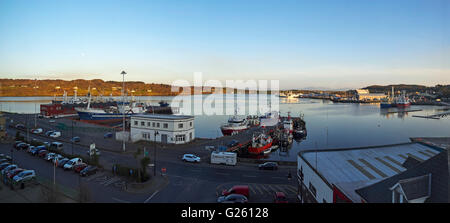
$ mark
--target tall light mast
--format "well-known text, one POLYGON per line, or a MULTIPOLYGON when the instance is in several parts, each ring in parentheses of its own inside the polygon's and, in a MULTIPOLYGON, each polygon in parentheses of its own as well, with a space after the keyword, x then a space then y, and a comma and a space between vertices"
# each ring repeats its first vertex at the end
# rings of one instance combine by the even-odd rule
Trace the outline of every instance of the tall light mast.
POLYGON ((124 105, 125 99, 125 86, 124 77, 126 73, 127 72, 123 71, 121 73, 123 76, 123 81, 122 92, 123 98, 122 105, 123 121, 123 136, 122 134, 123 140, 122 140, 123 142, 123 150, 125 153, 125 109, 124 105))

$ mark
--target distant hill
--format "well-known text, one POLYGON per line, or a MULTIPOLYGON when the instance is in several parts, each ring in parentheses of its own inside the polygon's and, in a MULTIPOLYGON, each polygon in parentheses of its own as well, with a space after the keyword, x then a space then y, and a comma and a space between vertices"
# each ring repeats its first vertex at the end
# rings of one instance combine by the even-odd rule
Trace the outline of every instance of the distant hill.
POLYGON ((393 86, 395 92, 400 91, 406 91, 407 93, 420 92, 426 92, 435 93, 440 96, 446 97, 450 97, 450 85, 437 85, 433 87, 431 87, 420 85, 413 85, 400 84, 396 85, 388 85, 387 86, 373 85, 365 87, 364 89, 368 89, 370 92, 375 93, 383 93, 389 92, 392 90, 392 86, 393 86))
MULTIPOLYGON (((104 81, 100 79, 86 80, 80 79, 68 81, 56 79, 57 80, 37 80, 37 81, 29 79, 0 79, 0 96, 55 96, 53 95, 61 96, 65 90, 69 96, 73 96, 76 87, 78 96, 87 95, 89 86, 91 87, 92 95, 101 95, 108 96, 111 94, 114 96, 121 96, 122 82, 110 81, 104 81)), ((136 96, 165 95, 176 95, 176 93, 171 92, 171 85, 157 84, 153 83, 147 84, 143 82, 138 82, 134 81, 132 82, 125 82, 125 88, 129 95, 132 94, 136 96)))
MULTIPOLYGON (((122 86, 122 82, 112 81, 104 81, 100 79, 87 80, 81 79, 67 81, 58 79, 54 80, 10 79, 0 79, 0 97, 15 97, 38 96, 62 96, 65 90, 68 96, 74 96, 74 90, 77 89, 77 96, 84 96, 88 94, 88 90, 90 85, 92 95, 95 96, 99 95, 108 96, 112 94, 112 96, 121 96, 122 86)), ((171 91, 172 85, 150 83, 146 83, 138 81, 133 81, 131 82, 125 82, 125 88, 128 95, 141 96, 174 96, 180 93, 171 91)), ((191 94, 195 94, 194 87, 190 86, 191 94)), ((209 94, 212 92, 202 92, 202 94, 209 94)), ((227 89, 223 89, 225 94, 227 89)), ((196 89, 200 92, 201 92, 201 89, 196 89)), ((182 92, 185 94, 190 92, 182 92)), ((254 94, 258 92, 250 92, 254 94)), ((247 89, 245 92, 249 93, 247 89)))

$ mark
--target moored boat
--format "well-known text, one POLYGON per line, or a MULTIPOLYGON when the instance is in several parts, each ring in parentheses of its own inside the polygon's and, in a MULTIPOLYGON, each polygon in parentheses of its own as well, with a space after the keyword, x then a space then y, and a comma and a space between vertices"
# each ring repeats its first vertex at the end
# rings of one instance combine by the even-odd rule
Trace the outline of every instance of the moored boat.
POLYGON ((223 134, 224 135, 233 135, 245 130, 249 129, 249 126, 246 119, 240 118, 239 119, 236 115, 230 118, 229 117, 228 123, 225 124, 220 127, 221 131, 223 134))
POLYGON ((257 155, 262 153, 266 150, 271 148, 273 143, 273 141, 271 137, 270 136, 263 133, 260 134, 256 136, 253 136, 251 145, 248 147, 248 151, 250 154, 254 154, 257 155))

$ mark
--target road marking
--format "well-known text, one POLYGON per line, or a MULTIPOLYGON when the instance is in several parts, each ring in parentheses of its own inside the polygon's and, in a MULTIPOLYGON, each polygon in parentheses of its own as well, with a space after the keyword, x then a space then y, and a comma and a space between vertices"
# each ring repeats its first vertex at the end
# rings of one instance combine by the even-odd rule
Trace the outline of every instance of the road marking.
POLYGON ((256 178, 258 176, 248 175, 243 175, 243 177, 249 177, 256 178))
POLYGON ((112 197, 113 200, 123 203, 130 203, 132 202, 122 200, 114 197, 112 197))
POLYGON ((252 186, 249 186, 250 190, 251 190, 252 194, 256 194, 256 192, 252 186))
POLYGON ((146 203, 152 199, 154 195, 155 196, 159 191, 158 190, 156 191, 148 198, 143 202, 146 203))
POLYGON ((269 190, 265 187, 268 185, 261 185, 261 187, 265 190, 263 191, 267 191, 265 192, 270 194, 270 190, 269 190))
POLYGON ((274 187, 276 187, 278 191, 282 192, 286 194, 288 194, 288 192, 285 188, 280 185, 274 185, 274 187))
POLYGON ((286 189, 291 191, 296 194, 297 194, 298 190, 299 189, 294 186, 290 186, 290 185, 286 187, 286 189))
POLYGON ((272 191, 272 193, 277 191, 277 189, 271 185, 267 185, 272 191))
POLYGON ((254 184, 252 185, 251 186, 258 190, 259 193, 262 194, 263 194, 262 190, 260 189, 258 185, 254 184))
POLYGON ((277 179, 286 179, 283 177, 272 177, 270 178, 277 179))
POLYGON ((216 172, 216 174, 223 175, 231 175, 227 173, 216 172))

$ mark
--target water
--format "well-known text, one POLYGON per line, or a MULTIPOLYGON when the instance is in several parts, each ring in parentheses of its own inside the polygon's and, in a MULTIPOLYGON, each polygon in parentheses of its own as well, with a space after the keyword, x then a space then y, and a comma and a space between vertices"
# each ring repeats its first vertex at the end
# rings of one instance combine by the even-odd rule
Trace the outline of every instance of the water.
MULTIPOLYGON (((443 107, 433 106, 411 106, 410 110, 422 109, 422 111, 386 114, 387 109, 380 109, 378 104, 352 104, 334 103, 326 100, 310 99, 280 100, 279 106, 281 114, 285 116, 289 110, 292 116, 297 116, 301 113, 304 114, 308 135, 305 140, 299 142, 295 141, 287 153, 283 153, 278 150, 270 154, 269 159, 295 161, 300 150, 312 149, 341 148, 378 145, 409 142, 409 137, 450 137, 450 118, 446 117, 439 120, 418 118, 411 115, 428 115, 440 112, 443 107)), ((39 113, 39 104, 49 103, 53 97, 28 97, 24 98, 2 97, 0 101, 0 110, 9 112, 34 113, 36 107, 39 113)), ((229 116, 225 115, 195 115, 196 137, 207 138, 221 137, 220 125, 228 120, 229 116)), ((170 104, 173 97, 136 97, 137 100, 157 105, 160 100, 167 100, 170 104)), ((246 102, 245 107, 239 106, 239 110, 247 110, 252 101, 243 95, 237 95, 238 102, 246 102)), ((198 107, 202 104, 193 102, 192 107, 198 107)), ((209 97, 197 95, 196 99, 209 97)))

